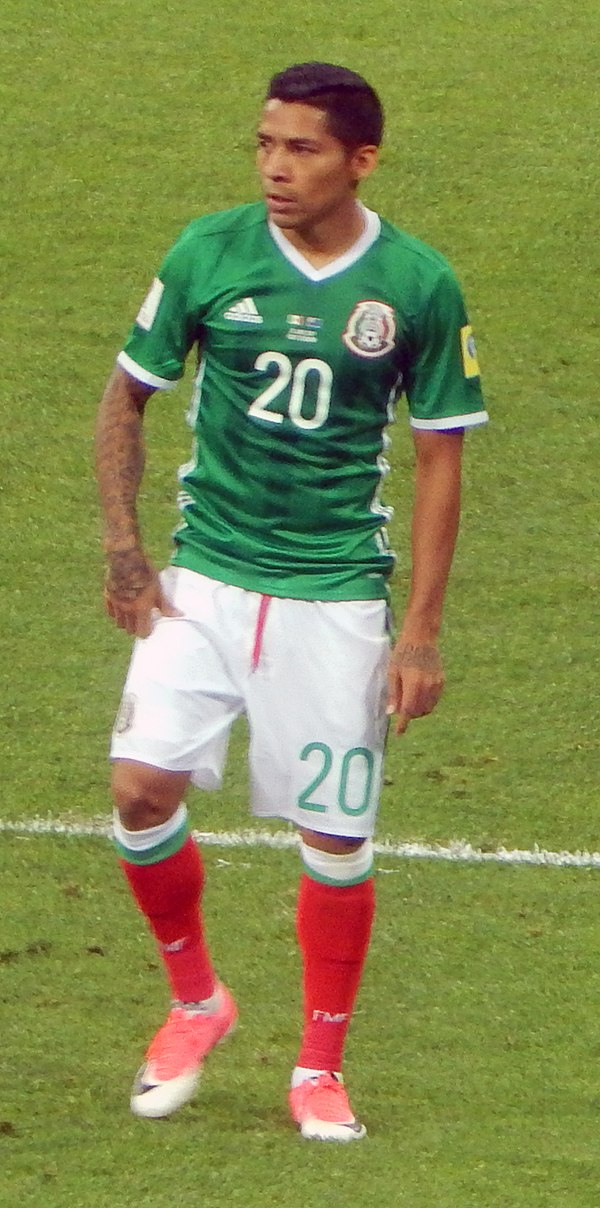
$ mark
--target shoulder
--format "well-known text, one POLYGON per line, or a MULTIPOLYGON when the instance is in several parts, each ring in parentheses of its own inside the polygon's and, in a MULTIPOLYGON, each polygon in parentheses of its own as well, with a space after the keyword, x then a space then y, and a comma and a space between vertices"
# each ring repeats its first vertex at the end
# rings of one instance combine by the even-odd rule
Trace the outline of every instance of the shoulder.
POLYGON ((178 245, 184 244, 189 246, 203 242, 229 238, 236 233, 242 233, 265 224, 266 216, 264 203, 253 203, 240 205, 226 210, 211 213, 198 217, 188 224, 181 233, 177 241, 178 245))
POLYGON ((412 235, 385 219, 380 218, 381 228, 380 237, 382 246, 389 257, 401 261, 406 265, 411 267, 415 273, 432 280, 447 275, 453 279, 454 273, 449 262, 443 254, 425 242, 412 235))
POLYGON ((243 205, 197 217, 183 229, 167 253, 159 275, 164 280, 167 274, 180 280, 196 278, 198 273, 212 272, 225 256, 254 256, 257 236, 266 226, 266 211, 263 203, 243 205))
POLYGON ((414 322, 425 321, 434 313, 462 312, 464 305, 461 287, 451 264, 443 254, 428 244, 381 218, 381 228, 379 242, 382 276, 388 283, 391 290, 396 290, 404 303, 406 312, 411 315, 414 322))

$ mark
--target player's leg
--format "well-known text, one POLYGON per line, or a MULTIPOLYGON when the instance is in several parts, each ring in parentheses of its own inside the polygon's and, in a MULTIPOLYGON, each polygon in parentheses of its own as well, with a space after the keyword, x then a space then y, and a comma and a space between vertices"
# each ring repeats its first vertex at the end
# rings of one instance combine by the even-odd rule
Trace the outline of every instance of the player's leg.
POLYGON ((193 574, 190 583, 184 576, 184 590, 173 595, 184 616, 160 621, 149 638, 136 643, 111 747, 115 809, 115 837, 123 869, 132 892, 155 937, 171 988, 173 1003, 166 1023, 155 1036, 135 1083, 130 1106, 138 1115, 166 1116, 188 1100, 196 1088, 204 1055, 235 1025, 236 1009, 229 993, 216 978, 204 936, 201 907, 204 874, 201 853, 190 831, 183 795, 191 777, 204 787, 215 787, 221 776, 230 724, 242 705, 234 697, 219 653, 210 637, 212 587, 193 574))
POLYGON ((234 1028, 237 1012, 229 991, 218 982, 205 940, 201 910, 204 875, 201 853, 191 833, 182 797, 189 780, 189 773, 173 772, 126 760, 114 762, 112 781, 115 806, 114 831, 120 862, 135 899, 155 937, 171 988, 173 1002, 167 1020, 154 1038, 134 1082, 130 1105, 135 1114, 153 1118, 168 1115, 189 1100, 196 1090, 203 1061, 209 1051, 234 1028))
POLYGON ((290 1103, 292 1114, 307 1139, 346 1141, 360 1139, 367 1131, 357 1120, 350 1106, 343 1083, 342 1068, 345 1042, 367 954, 375 906, 372 867, 372 844, 370 840, 348 839, 303 829, 300 836, 303 867, 297 906, 297 935, 303 963, 304 1024, 299 1054, 292 1076, 290 1103))
POLYGON ((114 835, 121 865, 134 897, 153 933, 170 983, 172 998, 183 1003, 209 1000, 215 989, 215 975, 204 939, 200 908, 204 879, 204 871, 200 851, 190 831, 186 807, 182 799, 189 780, 189 773, 168 771, 137 762, 119 759, 113 763, 112 787, 115 806, 114 835))
POLYGON ((366 1130, 356 1122, 340 1080, 344 1044, 367 952, 374 910, 371 840, 378 801, 386 729, 385 690, 389 646, 383 601, 331 604, 275 601, 264 636, 264 694, 257 673, 251 717, 254 812, 284 816, 299 827, 304 868, 298 897, 297 930, 303 963, 304 1027, 290 1098, 292 1113, 307 1138, 344 1141, 361 1138, 366 1130))

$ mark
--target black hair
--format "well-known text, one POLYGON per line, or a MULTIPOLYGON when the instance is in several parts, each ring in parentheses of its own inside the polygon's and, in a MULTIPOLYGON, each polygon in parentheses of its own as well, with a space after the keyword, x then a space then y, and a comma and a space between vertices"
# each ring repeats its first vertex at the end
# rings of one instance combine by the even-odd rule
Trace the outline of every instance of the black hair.
POLYGON ((331 134, 349 149, 364 145, 380 145, 383 135, 384 114, 380 99, 375 91, 362 76, 344 67, 327 63, 310 62, 293 65, 273 76, 269 84, 266 100, 276 99, 286 102, 297 102, 313 106, 326 113, 331 134))

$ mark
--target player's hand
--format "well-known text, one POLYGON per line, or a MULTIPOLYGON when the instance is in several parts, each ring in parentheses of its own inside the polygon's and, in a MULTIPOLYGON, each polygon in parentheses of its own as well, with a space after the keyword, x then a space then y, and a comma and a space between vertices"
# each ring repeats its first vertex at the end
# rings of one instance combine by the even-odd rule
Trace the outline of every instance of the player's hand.
POLYGON ((443 692, 445 682, 441 657, 434 642, 409 642, 401 638, 392 651, 388 676, 388 696, 387 715, 396 717, 394 729, 397 734, 403 734, 412 720, 429 714, 436 706, 443 692))
POLYGON ((139 551, 129 551, 125 554, 114 555, 110 558, 105 582, 104 597, 106 611, 118 627, 123 629, 131 636, 142 638, 149 636, 159 615, 174 617, 183 615, 165 596, 157 571, 139 551))

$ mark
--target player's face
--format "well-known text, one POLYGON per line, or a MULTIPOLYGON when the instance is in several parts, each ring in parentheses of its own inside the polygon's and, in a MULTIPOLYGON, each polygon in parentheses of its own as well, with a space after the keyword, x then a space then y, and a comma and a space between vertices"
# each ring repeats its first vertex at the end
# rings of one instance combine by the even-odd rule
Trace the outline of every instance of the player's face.
POLYGON ((257 164, 270 218, 282 229, 310 230, 324 220, 335 216, 354 201, 356 185, 373 170, 377 159, 377 147, 366 146, 350 151, 329 132, 327 115, 323 111, 301 103, 272 100, 266 104, 258 132, 257 164))

